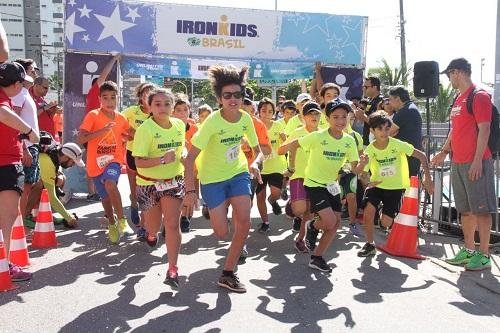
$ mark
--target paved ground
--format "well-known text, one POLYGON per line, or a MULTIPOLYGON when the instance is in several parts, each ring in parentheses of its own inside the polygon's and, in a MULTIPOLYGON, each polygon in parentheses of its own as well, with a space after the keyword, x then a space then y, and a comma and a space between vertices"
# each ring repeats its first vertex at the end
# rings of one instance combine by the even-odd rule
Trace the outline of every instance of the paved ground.
POLYGON ((271 233, 267 236, 256 233, 259 223, 256 210, 252 213, 253 227, 248 242, 250 257, 239 268, 239 277, 247 284, 248 292, 242 295, 229 293, 217 287, 216 283, 227 247, 227 242, 219 241, 213 236, 208 222, 201 217, 193 219, 193 231, 184 236, 180 259, 181 291, 175 292, 162 283, 166 269, 165 245, 151 251, 147 245, 134 240, 123 241, 119 246, 109 245, 102 223, 100 203, 88 204, 82 200, 72 200, 70 204, 81 218, 81 229, 70 231, 58 231, 59 248, 31 251, 33 280, 19 285, 19 290, 0 294, 0 332, 212 332, 248 332, 252 331, 295 332, 369 331, 498 332, 500 313, 500 248, 494 248, 492 271, 480 273, 464 272, 460 269, 446 264, 441 259, 458 251, 459 238, 430 235, 422 236, 420 250, 430 258, 424 261, 395 258, 382 254, 366 259, 356 257, 356 252, 363 244, 361 240, 350 235, 344 226, 325 258, 336 267, 330 276, 307 268, 308 256, 294 252, 290 220, 283 216, 271 218, 271 233))

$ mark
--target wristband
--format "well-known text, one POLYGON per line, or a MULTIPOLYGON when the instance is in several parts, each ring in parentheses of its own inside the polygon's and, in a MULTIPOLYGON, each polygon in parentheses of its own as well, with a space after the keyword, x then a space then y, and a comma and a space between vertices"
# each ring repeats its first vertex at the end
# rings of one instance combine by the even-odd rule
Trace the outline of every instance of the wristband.
POLYGON ((294 169, 290 169, 288 166, 287 171, 292 174, 296 171, 294 169))
POLYGON ((33 128, 29 128, 31 129, 26 133, 24 135, 28 136, 33 132, 33 128))

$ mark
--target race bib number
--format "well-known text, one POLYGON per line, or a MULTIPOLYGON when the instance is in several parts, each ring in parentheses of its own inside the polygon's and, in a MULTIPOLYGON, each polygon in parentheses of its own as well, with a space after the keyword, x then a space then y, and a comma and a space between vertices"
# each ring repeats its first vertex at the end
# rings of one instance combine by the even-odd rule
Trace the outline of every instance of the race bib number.
POLYGON ((226 161, 228 162, 232 162, 238 159, 239 154, 240 150, 240 146, 238 145, 237 145, 227 149, 226 154, 226 161))
POLYGON ((112 155, 103 155, 96 158, 96 160, 97 164, 100 169, 102 169, 108 165, 114 158, 114 156, 112 155))
POLYGON ((329 193, 333 196, 340 194, 340 187, 338 183, 339 182, 334 182, 328 185, 327 184, 327 189, 329 193))
POLYGON ((386 167, 382 167, 379 172, 380 177, 388 177, 395 176, 397 172, 396 171, 396 167, 394 166, 388 166, 386 167))
POLYGON ((158 192, 165 191, 178 187, 178 184, 176 180, 174 179, 172 179, 168 181, 158 181, 154 183, 155 187, 158 192))

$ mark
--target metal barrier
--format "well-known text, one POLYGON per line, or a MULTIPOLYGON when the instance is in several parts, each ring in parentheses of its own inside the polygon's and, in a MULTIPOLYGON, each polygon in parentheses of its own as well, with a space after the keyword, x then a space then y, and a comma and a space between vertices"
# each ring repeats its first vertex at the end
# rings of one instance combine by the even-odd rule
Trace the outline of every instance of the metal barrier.
MULTIPOLYGON (((450 174, 451 168, 451 162, 447 159, 442 167, 431 169, 431 174, 435 182, 434 194, 430 196, 421 191, 420 206, 420 218, 423 222, 426 228, 431 232, 437 232, 439 226, 447 226, 460 229, 459 215, 455 208, 450 174)), ((429 152, 430 158, 438 152, 446 140, 449 128, 449 124, 431 124, 431 137, 423 135, 424 150, 429 152)), ((500 162, 498 156, 495 160, 495 188, 497 207, 497 211, 492 214, 492 235, 500 236, 499 196, 500 180, 500 162)), ((426 133, 425 127, 422 133, 426 133)))

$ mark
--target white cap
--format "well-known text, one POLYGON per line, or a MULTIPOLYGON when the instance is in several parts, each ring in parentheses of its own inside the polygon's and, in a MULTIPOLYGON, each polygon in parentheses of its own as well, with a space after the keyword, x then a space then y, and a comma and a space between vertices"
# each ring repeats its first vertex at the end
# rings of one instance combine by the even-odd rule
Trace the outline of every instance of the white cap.
POLYGON ((81 167, 85 167, 85 165, 83 161, 82 160, 82 151, 80 147, 76 144, 71 142, 67 142, 69 143, 66 143, 62 146, 61 151, 64 155, 70 158, 74 161, 77 166, 81 167))
POLYGON ((311 97, 308 93, 302 93, 298 95, 296 99, 296 103, 299 103, 305 100, 309 100, 313 99, 311 97))

